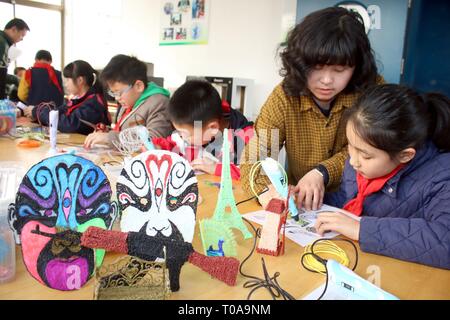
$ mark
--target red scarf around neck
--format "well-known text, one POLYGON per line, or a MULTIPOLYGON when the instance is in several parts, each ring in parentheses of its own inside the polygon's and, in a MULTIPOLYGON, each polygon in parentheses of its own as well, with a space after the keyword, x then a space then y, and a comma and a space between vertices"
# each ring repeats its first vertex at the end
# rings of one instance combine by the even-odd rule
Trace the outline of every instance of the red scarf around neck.
MULTIPOLYGON (((50 64, 46 63, 35 63, 33 67, 33 68, 37 68, 46 69, 48 73, 51 82, 56 86, 58 90, 62 93, 63 91, 58 80, 54 69, 50 64)), ((28 69, 25 75, 25 79, 31 88, 32 82, 32 76, 31 69, 28 69)))
POLYGON ((372 179, 368 179, 364 178, 361 174, 357 173, 356 181, 357 179, 358 192, 356 198, 353 199, 346 203, 343 209, 348 211, 360 217, 363 211, 363 206, 365 198, 370 195, 382 189, 385 184, 401 170, 405 166, 402 164, 395 169, 390 173, 382 177, 372 179))
POLYGON ((114 131, 119 132, 121 131, 121 128, 126 118, 131 112, 133 108, 131 107, 123 107, 121 108, 125 108, 125 110, 122 115, 120 119, 117 122, 114 128, 114 131))

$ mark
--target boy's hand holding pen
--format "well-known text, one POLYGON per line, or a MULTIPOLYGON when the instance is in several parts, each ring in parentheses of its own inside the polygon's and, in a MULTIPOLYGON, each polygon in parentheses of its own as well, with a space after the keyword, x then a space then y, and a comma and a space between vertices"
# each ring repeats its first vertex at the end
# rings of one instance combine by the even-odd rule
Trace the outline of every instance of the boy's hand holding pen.
POLYGON ((202 152, 201 154, 201 158, 194 159, 191 163, 192 166, 194 170, 199 170, 211 175, 215 174, 217 164, 220 163, 219 159, 218 159, 208 152, 202 152))

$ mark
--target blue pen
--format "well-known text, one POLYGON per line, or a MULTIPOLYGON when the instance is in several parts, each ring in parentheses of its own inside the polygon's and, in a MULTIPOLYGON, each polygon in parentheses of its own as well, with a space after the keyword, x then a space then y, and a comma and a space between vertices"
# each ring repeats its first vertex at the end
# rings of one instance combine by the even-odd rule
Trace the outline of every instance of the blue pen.
POLYGON ((145 147, 148 151, 155 150, 155 148, 149 137, 148 131, 146 127, 141 126, 138 131, 139 137, 144 145, 145 147))
MULTIPOLYGON (((281 169, 281 165, 278 162, 271 158, 267 158, 260 162, 264 170, 272 184, 275 188, 278 193, 285 198, 289 197, 288 196, 288 184, 286 178, 281 169)), ((291 213, 291 217, 298 222, 299 217, 298 216, 299 213, 296 205, 293 196, 290 196, 288 203, 289 209, 291 213)))

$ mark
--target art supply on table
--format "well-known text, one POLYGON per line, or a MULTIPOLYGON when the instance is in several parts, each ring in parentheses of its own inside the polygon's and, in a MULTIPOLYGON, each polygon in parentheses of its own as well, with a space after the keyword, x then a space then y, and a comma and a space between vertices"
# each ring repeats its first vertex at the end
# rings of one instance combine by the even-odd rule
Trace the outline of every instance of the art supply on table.
POLYGON ((140 126, 136 126, 124 130, 120 132, 119 137, 119 141, 113 141, 114 146, 121 152, 124 157, 130 158, 137 153, 141 151, 144 146, 148 151, 155 150, 153 143, 149 139, 148 131, 146 127, 140 126))
MULTIPOLYGON (((121 233, 90 228, 83 235, 82 244, 87 247, 91 244, 89 239, 94 239, 94 245, 99 245, 108 251, 125 253, 146 260, 164 259, 169 270, 170 286, 173 292, 179 290, 179 278, 182 265, 188 261, 204 270, 214 277, 221 280, 230 285, 235 284, 239 262, 236 258, 224 257, 207 257, 194 251, 192 244, 195 232, 198 191, 198 182, 188 161, 179 155, 163 150, 153 150, 141 154, 126 162, 123 170, 116 183, 116 188, 119 210, 122 214, 120 225, 121 233), (103 239, 104 245, 99 243, 103 239)), ((219 243, 215 241, 214 246, 219 243)))
POLYGON ((0 163, 0 284, 11 281, 14 277, 16 268, 15 261, 15 242, 13 233, 8 222, 8 209, 10 204, 14 202, 15 195, 18 187, 23 170, 19 167, 9 163, 5 162, 0 163))
POLYGON ((8 135, 15 136, 16 132, 16 108, 14 104, 14 103, 7 99, 3 100, 0 100, 0 135, 8 135))
MULTIPOLYGON (((221 183, 219 182, 213 182, 208 180, 204 180, 205 185, 212 187, 215 187, 219 189, 221 188, 221 183)), ((232 190, 236 190, 235 189, 232 185, 232 190)))
POLYGON ((23 103, 20 101, 16 104, 16 107, 24 112, 25 110, 28 106, 23 103))
POLYGON ((354 272, 358 263, 358 251, 355 244, 351 240, 338 238, 333 241, 349 242, 352 246, 355 253, 355 261, 351 271, 349 268, 350 261, 345 251, 332 241, 325 239, 320 239, 305 247, 304 252, 301 258, 301 264, 307 270, 315 273, 319 273, 326 276, 326 280, 325 285, 320 287, 303 299, 310 300, 312 299, 323 300, 398 300, 398 298, 376 286, 358 275, 354 272), (319 292, 322 292, 319 297, 319 292))
POLYGON ((258 253, 274 256, 283 255, 285 246, 285 226, 288 213, 286 201, 279 199, 272 199, 266 208, 266 216, 261 233, 260 240, 256 249, 258 253))
POLYGON ((107 132, 111 130, 111 127, 109 126, 107 126, 103 123, 94 124, 88 121, 84 120, 80 118, 79 120, 84 124, 94 129, 95 132, 107 132))
MULTIPOLYGON (((273 276, 270 276, 263 257, 261 259, 264 278, 260 278, 256 276, 247 274, 243 272, 243 268, 247 261, 251 258, 255 251, 257 244, 257 240, 261 235, 261 229, 256 229, 249 221, 244 218, 243 220, 246 222, 253 231, 255 236, 254 239, 253 246, 248 256, 242 260, 239 268, 239 272, 242 277, 250 279, 244 283, 243 287, 247 289, 251 289, 247 297, 247 300, 250 300, 254 292, 258 291, 258 290, 263 288, 267 290, 271 296, 273 300, 281 299, 288 300, 295 300, 295 298, 280 286, 277 278, 281 276, 280 272, 275 272, 273 276)), ((244 203, 250 200, 246 200, 239 203, 244 203)))
POLYGON ((14 237, 12 231, 9 227, 7 219, 8 207, 10 201, 3 199, 0 202, 0 285, 13 279, 15 275, 15 244, 14 237))
POLYGON ((284 169, 280 163, 269 157, 264 160, 257 162, 252 168, 250 174, 250 185, 253 192, 256 197, 258 195, 254 189, 255 174, 261 166, 265 173, 276 190, 282 197, 286 199, 289 197, 288 204, 289 210, 292 218, 298 221, 298 215, 299 213, 293 197, 292 195, 289 195, 289 189, 287 175, 284 169))
POLYGON ((37 148, 41 146, 42 144, 42 142, 35 140, 28 139, 20 141, 17 144, 18 147, 25 148, 37 148))
POLYGON ((223 248, 224 240, 225 239, 219 239, 217 247, 215 250, 211 244, 207 251, 207 256, 219 256, 224 257, 225 255, 223 248))
POLYGON ((16 146, 23 148, 37 148, 43 145, 46 140, 46 135, 45 135, 42 127, 35 128, 29 127, 18 127, 16 131, 16 137, 19 139, 16 146))
POLYGON ((111 228, 117 215, 116 203, 111 200, 112 190, 107 176, 100 168, 92 162, 81 157, 65 154, 44 159, 30 168, 14 193, 12 204, 9 209, 8 219, 9 225, 13 231, 16 242, 20 247, 23 264, 31 277, 43 285, 56 290, 65 291, 77 290, 84 286, 93 275, 95 268, 102 264, 106 252, 99 250, 94 251, 77 245, 70 231, 84 232, 89 225, 107 229, 111 228), (45 236, 31 232, 37 229, 50 236, 45 236), (38 270, 45 270, 39 274, 38 270))
POLYGON ((161 249, 167 250, 167 255, 165 259, 169 272, 170 286, 172 292, 177 292, 180 288, 179 280, 181 268, 186 261, 208 273, 213 277, 225 283, 230 286, 236 285, 236 281, 239 264, 238 259, 221 256, 216 256, 212 257, 201 254, 195 251, 191 243, 169 238, 149 236, 144 232, 130 232, 126 233, 117 231, 106 230, 95 227, 89 227, 81 236, 81 245, 85 247, 104 249, 109 252, 115 252, 130 255, 148 261, 153 261, 161 249))
MULTIPOLYGON (((327 232, 321 237, 314 228, 314 225, 318 215, 322 212, 338 212, 346 215, 356 220, 360 220, 360 218, 353 215, 349 215, 340 209, 332 206, 324 205, 317 211, 304 211, 303 209, 299 211, 298 221, 292 218, 287 219, 286 224, 286 237, 298 244, 302 246, 305 246, 321 238, 333 238, 339 234, 335 232, 327 232)), ((242 215, 248 220, 262 225, 264 224, 267 212, 263 210, 252 212, 242 215)))
MULTIPOLYGON (((237 207, 232 188, 232 183, 230 168, 230 146, 229 139, 224 139, 222 150, 222 164, 221 185, 218 197, 217 205, 211 218, 204 219, 199 222, 201 238, 204 252, 206 255, 208 248, 212 245, 217 245, 220 239, 224 240, 223 250, 226 256, 237 256, 237 244, 232 229, 236 229, 240 231, 245 239, 253 238, 253 236, 244 223, 237 207)), ((228 129, 224 129, 224 136, 228 138, 228 129)))
POLYGON ((150 151, 155 150, 155 148, 150 138, 147 128, 142 126, 138 126, 137 128, 138 132, 138 135, 141 140, 142 144, 145 146, 146 150, 146 151, 150 151))
POLYGON ((169 274, 165 262, 148 261, 132 256, 125 256, 119 258, 111 264, 106 266, 97 267, 95 273, 94 298, 96 300, 164 300, 169 298, 171 293, 170 289, 169 274))
POLYGON ((50 149, 49 153, 52 154, 56 154, 57 152, 57 135, 58 127, 59 113, 57 110, 53 110, 49 112, 50 136, 50 149))

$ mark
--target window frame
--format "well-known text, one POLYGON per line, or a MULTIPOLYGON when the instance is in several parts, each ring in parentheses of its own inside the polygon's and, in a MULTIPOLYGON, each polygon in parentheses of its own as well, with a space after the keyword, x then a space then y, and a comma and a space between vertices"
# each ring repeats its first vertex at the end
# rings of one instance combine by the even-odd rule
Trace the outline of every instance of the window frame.
POLYGON ((15 5, 27 6, 30 7, 43 9, 48 10, 56 11, 61 13, 61 46, 60 50, 61 54, 61 67, 60 65, 61 71, 65 64, 65 0, 61 0, 61 5, 48 4, 46 3, 36 1, 24 0, 0 0, 1 2, 13 5, 13 17, 16 18, 15 9, 15 5))

